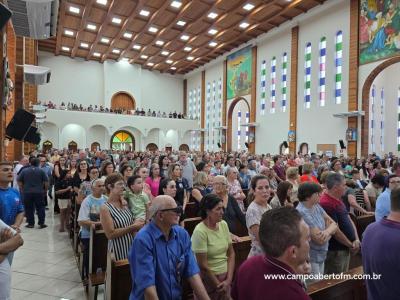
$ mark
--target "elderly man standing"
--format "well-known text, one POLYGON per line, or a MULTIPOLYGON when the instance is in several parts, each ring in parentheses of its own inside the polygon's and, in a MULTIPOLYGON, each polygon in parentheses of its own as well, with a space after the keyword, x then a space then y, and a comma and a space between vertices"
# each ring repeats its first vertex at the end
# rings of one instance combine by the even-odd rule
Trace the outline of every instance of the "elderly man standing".
POLYGON ((200 271, 191 248, 191 244, 190 237, 186 230, 178 225, 179 219, 182 212, 182 208, 177 206, 175 201, 171 196, 162 195, 153 199, 150 209, 151 222, 141 229, 137 234, 133 242, 129 257, 132 279, 132 289, 129 300, 144 299, 182 299, 182 293, 181 282, 182 278, 187 278, 198 299, 209 299, 206 291, 199 275, 200 271))
POLYGON ((189 159, 188 160, 187 154, 185 151, 181 151, 179 155, 179 159, 178 164, 181 166, 182 170, 182 177, 188 180, 189 187, 191 190, 193 187, 193 179, 197 172, 196 168, 193 162, 189 159))

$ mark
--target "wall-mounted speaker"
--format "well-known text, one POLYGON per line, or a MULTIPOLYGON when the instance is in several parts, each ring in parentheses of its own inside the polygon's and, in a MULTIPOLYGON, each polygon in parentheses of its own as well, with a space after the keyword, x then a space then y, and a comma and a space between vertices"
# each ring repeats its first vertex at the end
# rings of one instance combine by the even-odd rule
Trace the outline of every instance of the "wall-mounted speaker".
POLYGON ((1 3, 0 4, 0 30, 4 27, 7 22, 11 17, 12 16, 12 12, 5 6, 1 3))
POLYGON ((23 141, 25 137, 30 129, 31 125, 35 119, 35 115, 23 109, 18 109, 15 113, 12 119, 7 126, 6 131, 6 136, 16 140, 23 141))
POLYGON ((31 125, 24 139, 25 142, 28 142, 36 145, 40 143, 41 138, 39 133, 37 133, 37 128, 32 126, 31 125))
POLYGON ((340 148, 343 149, 341 150, 346 149, 346 147, 343 140, 339 140, 340 148))
POLYGON ((221 144, 221 143, 218 142, 217 144, 220 149, 222 147, 221 144))
POLYGON ((249 143, 245 142, 245 145, 248 150, 249 148, 249 143))

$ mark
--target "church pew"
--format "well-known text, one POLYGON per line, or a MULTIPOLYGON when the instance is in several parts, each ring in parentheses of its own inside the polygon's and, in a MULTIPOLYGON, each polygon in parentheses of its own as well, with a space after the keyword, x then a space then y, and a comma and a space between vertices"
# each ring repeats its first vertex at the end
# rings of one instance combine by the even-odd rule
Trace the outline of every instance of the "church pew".
MULTIPOLYGON (((307 289, 308 294, 312 300, 363 300, 367 299, 367 294, 365 285, 364 280, 336 279, 326 279, 328 280, 323 280, 310 284, 307 289)), ((352 269, 345 273, 353 275, 356 274, 363 274, 362 266, 352 269)))
POLYGON ((128 299, 131 291, 132 285, 132 278, 131 278, 129 261, 127 259, 116 261, 114 255, 108 251, 107 258, 106 284, 106 299, 128 299))
POLYGON ((107 265, 107 258, 108 240, 103 230, 96 230, 91 227, 90 232, 89 258, 89 278, 88 282, 89 298, 92 299, 92 298, 96 299, 98 291, 98 286, 104 284, 105 280, 105 272, 107 265), (94 294, 92 294, 92 290, 93 286, 95 289, 94 294), (99 270, 99 272, 96 271, 99 270))
POLYGON ((244 236, 242 237, 241 238, 241 242, 234 242, 232 243, 234 251, 235 251, 235 272, 240 266, 247 258, 251 248, 251 240, 250 236, 244 236))
POLYGON ((195 228, 202 220, 200 217, 196 217, 192 218, 188 218, 184 220, 184 227, 188 232, 190 236, 191 236, 195 228))
POLYGON ((356 225, 360 240, 362 239, 362 235, 369 224, 375 222, 375 216, 373 215, 362 215, 357 217, 357 223, 356 225))
POLYGON ((185 208, 185 217, 188 218, 193 218, 198 217, 198 204, 194 202, 188 202, 185 208))

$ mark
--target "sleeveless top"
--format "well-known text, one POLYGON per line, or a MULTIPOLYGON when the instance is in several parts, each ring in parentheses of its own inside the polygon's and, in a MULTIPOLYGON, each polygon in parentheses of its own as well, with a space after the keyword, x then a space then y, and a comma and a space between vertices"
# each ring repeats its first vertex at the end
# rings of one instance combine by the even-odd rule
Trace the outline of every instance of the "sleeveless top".
MULTIPOLYGON (((120 237, 113 239, 109 240, 108 245, 108 250, 114 254, 116 260, 122 260, 128 258, 129 251, 132 244, 133 238, 134 237, 133 233, 126 234, 120 237)), ((111 216, 113 220, 113 224, 115 229, 122 228, 132 225, 134 222, 134 218, 132 212, 127 207, 121 209, 116 207, 108 202, 105 203, 105 204, 109 210, 111 216)))
MULTIPOLYGON (((355 194, 356 200, 360 207, 366 209, 366 206, 364 200, 364 195, 363 190, 359 189, 355 189, 355 194)), ((358 211, 355 210, 355 215, 358 216, 362 215, 362 213, 358 211)))

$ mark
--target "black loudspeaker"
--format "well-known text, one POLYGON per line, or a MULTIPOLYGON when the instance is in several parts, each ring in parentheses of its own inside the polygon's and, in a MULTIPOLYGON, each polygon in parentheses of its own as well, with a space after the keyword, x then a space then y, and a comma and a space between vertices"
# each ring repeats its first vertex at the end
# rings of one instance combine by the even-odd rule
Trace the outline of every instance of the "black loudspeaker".
POLYGON ((217 144, 219 148, 221 148, 221 144, 218 142, 217 144))
POLYGON ((40 143, 41 138, 39 133, 37 133, 37 128, 32 126, 31 125, 24 139, 25 142, 28 142, 36 145, 40 143))
POLYGON ((249 144, 246 142, 245 141, 245 145, 247 149, 249 148, 249 144))
POLYGON ((20 110, 17 110, 12 119, 7 126, 6 131, 6 136, 16 140, 23 141, 24 138, 28 132, 35 118, 35 115, 29 112, 22 109, 18 109, 20 110))
POLYGON ((7 22, 11 17, 12 16, 12 12, 5 6, 1 3, 0 4, 0 30, 4 27, 7 22))
POLYGON ((347 148, 346 147, 343 141, 344 140, 339 140, 340 147, 342 150, 347 148))
POLYGON ((287 142, 288 141, 283 141, 283 145, 285 148, 289 148, 289 146, 287 142))

